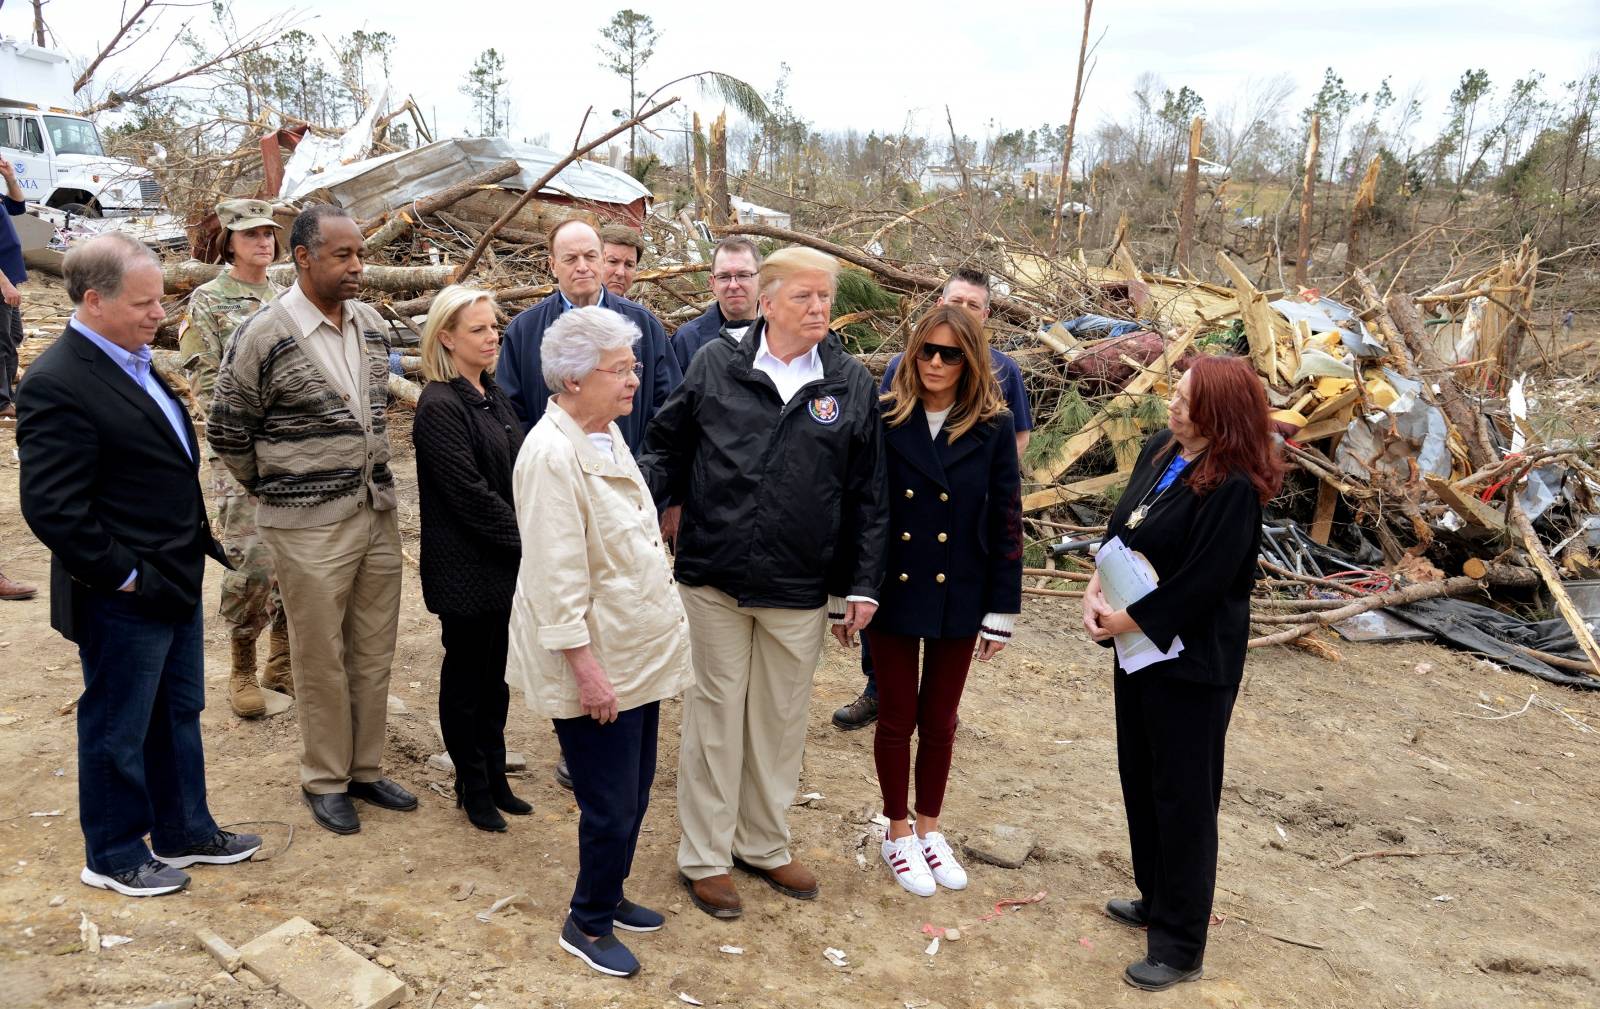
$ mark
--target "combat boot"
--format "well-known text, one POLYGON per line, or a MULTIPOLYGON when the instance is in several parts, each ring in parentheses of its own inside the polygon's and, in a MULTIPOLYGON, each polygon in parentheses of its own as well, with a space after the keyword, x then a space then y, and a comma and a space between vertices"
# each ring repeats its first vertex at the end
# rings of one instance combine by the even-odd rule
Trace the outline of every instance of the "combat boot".
POLYGON ((266 688, 271 689, 292 697, 294 693, 288 636, 286 626, 275 623, 270 627, 268 657, 262 676, 261 685, 266 688))
POLYGON ((229 689, 229 701, 234 714, 244 718, 255 718, 264 715, 266 710, 265 700, 256 681, 256 656, 255 641, 232 637, 232 664, 229 689))

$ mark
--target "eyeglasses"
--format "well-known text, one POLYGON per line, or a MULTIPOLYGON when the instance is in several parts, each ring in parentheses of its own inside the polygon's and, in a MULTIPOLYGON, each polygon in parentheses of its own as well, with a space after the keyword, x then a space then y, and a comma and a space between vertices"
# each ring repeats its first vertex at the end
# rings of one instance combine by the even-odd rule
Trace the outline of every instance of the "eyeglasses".
POLYGON ((734 273, 718 273, 712 274, 712 280, 719 284, 725 285, 736 282, 742 285, 747 284, 757 276, 754 272, 742 271, 734 273))
POLYGON ((636 363, 630 368, 611 369, 599 368, 592 369, 595 371, 603 372, 617 376, 625 380, 629 374, 641 381, 644 374, 644 367, 643 363, 636 363))
POLYGON ((935 356, 939 357, 944 364, 953 366, 964 362, 965 354, 964 350, 959 347, 925 343, 919 348, 918 356, 921 360, 931 362, 935 356))

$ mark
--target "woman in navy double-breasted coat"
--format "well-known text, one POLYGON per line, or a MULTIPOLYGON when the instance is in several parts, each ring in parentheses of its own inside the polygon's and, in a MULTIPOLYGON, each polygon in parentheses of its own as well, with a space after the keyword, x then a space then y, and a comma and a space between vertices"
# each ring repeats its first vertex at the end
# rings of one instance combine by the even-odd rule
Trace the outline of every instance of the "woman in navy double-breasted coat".
POLYGON ((986 341, 979 324, 961 308, 941 305, 920 320, 908 342, 906 359, 883 400, 890 511, 889 546, 879 608, 866 632, 878 671, 879 709, 874 752, 889 830, 881 854, 900 885, 918 896, 931 896, 939 885, 960 890, 968 881, 938 826, 950 766, 959 703, 972 657, 987 661, 1010 641, 1021 598, 1022 552, 1019 473, 1013 425, 992 371, 986 341), (916 825, 909 823, 908 792, 912 775, 910 742, 913 731, 919 737, 915 761, 916 825))

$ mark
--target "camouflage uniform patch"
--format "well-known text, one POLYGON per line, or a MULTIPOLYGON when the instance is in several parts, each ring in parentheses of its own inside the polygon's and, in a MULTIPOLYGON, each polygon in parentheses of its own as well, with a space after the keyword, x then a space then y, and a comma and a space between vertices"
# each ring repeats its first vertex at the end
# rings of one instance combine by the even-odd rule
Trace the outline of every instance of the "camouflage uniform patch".
MULTIPOLYGON (((215 452, 207 451, 212 497, 217 509, 213 526, 235 570, 224 573, 219 614, 227 622, 232 638, 254 641, 268 625, 283 621, 282 606, 269 549, 260 541, 256 524, 256 502, 235 479, 215 452)), ((226 272, 194 291, 180 337, 180 351, 198 398, 208 408, 222 354, 236 327, 283 290, 269 281, 259 285, 243 284, 226 272)))

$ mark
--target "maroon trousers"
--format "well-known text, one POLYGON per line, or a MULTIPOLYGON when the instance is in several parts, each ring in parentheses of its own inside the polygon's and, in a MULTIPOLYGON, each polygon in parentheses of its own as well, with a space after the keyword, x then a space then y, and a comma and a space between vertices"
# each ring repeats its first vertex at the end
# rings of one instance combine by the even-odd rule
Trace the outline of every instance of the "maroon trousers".
POLYGON ((907 796, 911 773, 910 739, 914 730, 918 737, 915 771, 917 813, 929 817, 939 817, 951 765, 958 708, 976 642, 976 636, 954 639, 923 639, 866 630, 877 676, 879 705, 874 747, 875 761, 883 798, 883 812, 891 821, 908 818, 907 796))

